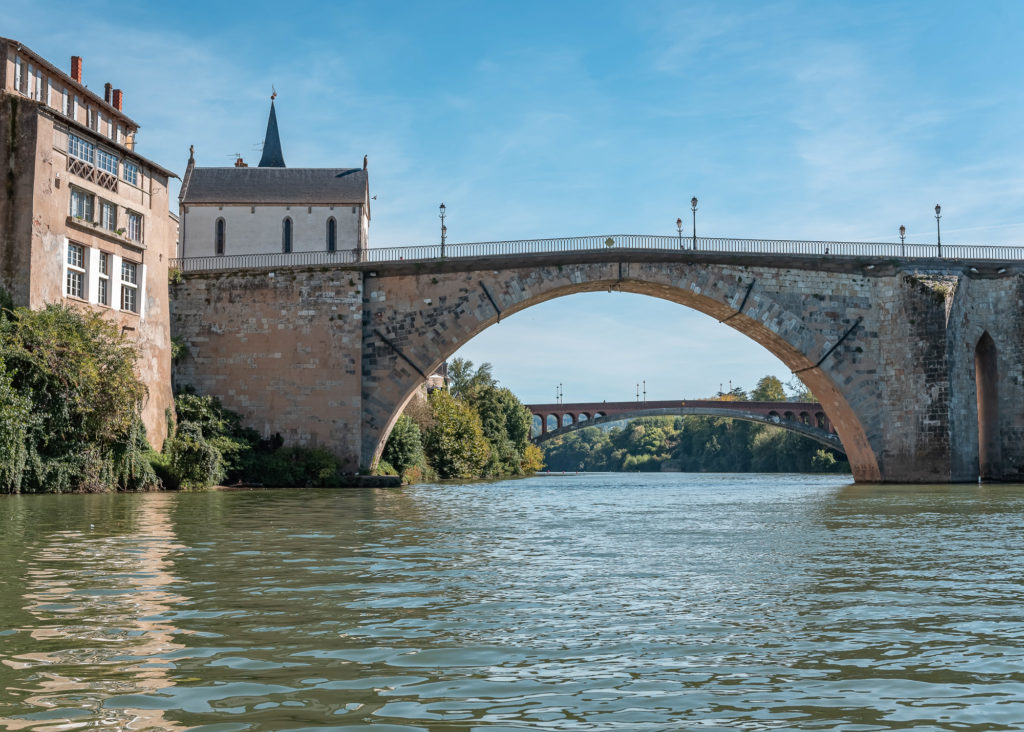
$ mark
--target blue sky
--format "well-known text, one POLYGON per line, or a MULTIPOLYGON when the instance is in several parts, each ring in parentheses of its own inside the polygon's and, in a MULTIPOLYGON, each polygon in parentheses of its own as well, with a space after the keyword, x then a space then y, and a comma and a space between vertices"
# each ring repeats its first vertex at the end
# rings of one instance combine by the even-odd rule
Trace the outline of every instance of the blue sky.
MULTIPOLYGON (((466 241, 610 233, 674 233, 677 215, 689 223, 689 197, 699 196, 698 233, 739 237, 895 240, 899 224, 907 225, 909 241, 934 241, 934 203, 942 203, 945 242, 1018 243, 1024 239, 1024 154, 1019 140, 1024 124, 1024 3, 775 2, 685 3, 512 2, 204 3, 40 2, 9 0, 0 6, 0 35, 14 37, 63 68, 73 53, 84 57, 84 81, 95 90, 108 81, 125 90, 126 111, 142 124, 138 151, 174 170, 182 171, 192 143, 200 165, 228 165, 236 152, 258 161, 271 85, 276 86, 284 157, 290 166, 357 166, 368 153, 374 201, 371 246, 429 243, 438 235, 437 205, 447 203, 449 240, 466 241)), ((492 361, 498 378, 527 401, 550 401, 560 381, 567 401, 632 399, 637 381, 646 380, 649 400, 704 396, 730 381, 748 388, 767 372, 789 381, 787 369, 759 346, 696 312, 643 296, 603 293, 570 296, 522 312, 480 335, 460 353, 476 362, 492 361)))

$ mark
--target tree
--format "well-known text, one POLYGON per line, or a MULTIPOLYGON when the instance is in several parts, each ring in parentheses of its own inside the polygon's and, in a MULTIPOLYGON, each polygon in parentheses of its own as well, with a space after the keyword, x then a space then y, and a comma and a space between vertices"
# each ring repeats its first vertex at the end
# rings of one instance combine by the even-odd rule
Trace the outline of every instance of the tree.
POLYGON ((474 371, 472 361, 460 358, 455 358, 450 361, 448 366, 449 390, 453 396, 461 398, 471 398, 473 392, 486 387, 495 387, 497 383, 492 374, 492 365, 486 362, 474 371))
POLYGON ((794 376, 786 385, 786 388, 789 393, 788 401, 799 402, 815 402, 819 401, 815 396, 798 377, 794 376))
POLYGON ((764 401, 779 402, 786 401, 786 394, 782 382, 775 376, 768 375, 761 378, 750 395, 751 400, 756 401, 764 401))
POLYGON ((434 410, 435 424, 428 429, 424 437, 424 447, 427 459, 441 478, 470 478, 477 477, 490 456, 490 449, 484 436, 479 416, 466 402, 454 398, 448 391, 438 389, 430 394, 429 400, 434 410))
POLYGON ((407 469, 421 462, 424 457, 420 430, 418 425, 408 416, 402 414, 396 422, 389 437, 381 457, 392 465, 401 476, 407 469))

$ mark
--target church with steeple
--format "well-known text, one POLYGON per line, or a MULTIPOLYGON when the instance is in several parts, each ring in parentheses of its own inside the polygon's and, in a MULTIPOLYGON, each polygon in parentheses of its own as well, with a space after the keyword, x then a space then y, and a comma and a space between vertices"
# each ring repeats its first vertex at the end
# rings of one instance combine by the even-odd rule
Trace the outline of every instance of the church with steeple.
MULTIPOLYGON (((370 215, 367 161, 365 155, 362 168, 288 168, 285 164, 274 99, 272 95, 261 159, 257 167, 250 167, 239 157, 231 167, 201 167, 196 164, 194 148, 190 153, 179 196, 179 257, 231 257, 235 255, 285 254, 319 252, 353 253, 358 260, 366 248, 370 215)), ((225 259, 225 268, 231 268, 236 260, 225 259)))

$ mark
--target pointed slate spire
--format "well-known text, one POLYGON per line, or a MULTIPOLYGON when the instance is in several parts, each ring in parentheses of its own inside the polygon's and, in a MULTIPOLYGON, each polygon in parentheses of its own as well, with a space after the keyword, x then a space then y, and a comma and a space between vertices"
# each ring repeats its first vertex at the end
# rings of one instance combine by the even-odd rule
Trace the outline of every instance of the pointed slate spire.
POLYGON ((283 157, 279 135, 273 98, 272 98, 270 111, 265 139, 261 158, 258 167, 275 167, 282 168, 286 167, 283 157))

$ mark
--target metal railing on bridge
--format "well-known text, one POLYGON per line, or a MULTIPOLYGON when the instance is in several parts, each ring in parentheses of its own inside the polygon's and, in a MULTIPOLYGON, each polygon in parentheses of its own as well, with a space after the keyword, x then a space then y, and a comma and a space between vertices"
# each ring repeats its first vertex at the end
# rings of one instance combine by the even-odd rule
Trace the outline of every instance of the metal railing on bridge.
POLYGON ((666 251, 694 250, 706 252, 833 257, 936 258, 955 260, 1024 261, 1024 246, 966 245, 939 245, 866 242, 776 240, 638 235, 592 236, 399 247, 379 247, 357 250, 228 255, 171 259, 171 266, 187 272, 342 265, 360 263, 422 262, 455 259, 611 250, 628 251, 666 251))

